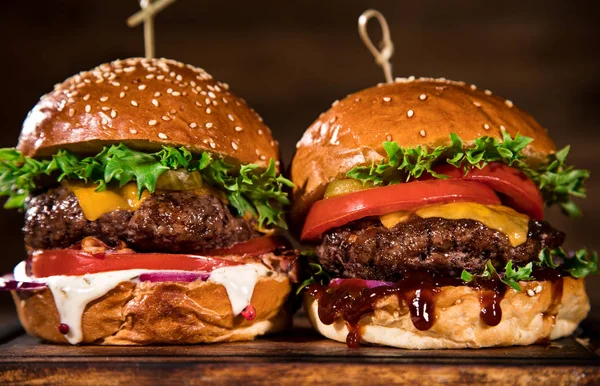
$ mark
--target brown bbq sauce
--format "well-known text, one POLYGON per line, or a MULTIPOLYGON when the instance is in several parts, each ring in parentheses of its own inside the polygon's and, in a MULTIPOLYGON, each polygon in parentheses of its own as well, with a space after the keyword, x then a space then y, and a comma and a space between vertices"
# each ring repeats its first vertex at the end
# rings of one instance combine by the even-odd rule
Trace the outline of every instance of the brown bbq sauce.
MULTIPOLYGON (((363 279, 346 279, 339 283, 328 287, 317 284, 308 285, 307 292, 318 301, 318 315, 321 322, 327 325, 333 324, 337 317, 341 317, 346 323, 349 333, 346 340, 348 347, 354 348, 359 346, 361 338, 361 331, 358 323, 362 317, 374 311, 375 304, 379 299, 393 295, 397 296, 400 302, 404 301, 410 310, 412 323, 419 330, 424 331, 430 329, 435 322, 435 297, 444 286, 454 286, 467 285, 481 290, 480 303, 481 308, 480 315, 483 322, 490 326, 497 326, 502 319, 502 311, 500 305, 508 287, 497 278, 475 281, 467 283, 459 279, 446 277, 437 277, 427 272, 413 272, 393 286, 384 286, 368 288, 363 279)), ((546 269, 544 270, 535 270, 533 275, 538 281, 551 280, 553 299, 548 314, 556 311, 562 296, 562 280, 559 271, 546 269)))

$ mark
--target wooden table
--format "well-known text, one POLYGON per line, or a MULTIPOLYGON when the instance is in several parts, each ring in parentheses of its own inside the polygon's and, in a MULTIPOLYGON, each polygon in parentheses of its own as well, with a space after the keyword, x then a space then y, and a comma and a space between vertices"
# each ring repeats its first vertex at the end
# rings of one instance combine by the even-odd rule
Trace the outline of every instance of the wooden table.
POLYGON ((540 385, 557 384, 600 384, 600 319, 593 317, 584 322, 578 336, 560 340, 548 345, 474 350, 403 350, 379 347, 362 347, 358 349, 349 349, 343 344, 323 339, 311 330, 306 319, 297 316, 294 331, 249 342, 194 346, 158 346, 134 347, 82 346, 78 347, 46 344, 24 334, 14 316, 0 318, 0 383, 57 384, 91 384, 98 385, 124 383, 131 384, 195 384, 205 382, 215 384, 271 384, 292 385, 321 383, 338 384, 381 384, 402 383, 425 384, 486 384, 490 383, 540 385))

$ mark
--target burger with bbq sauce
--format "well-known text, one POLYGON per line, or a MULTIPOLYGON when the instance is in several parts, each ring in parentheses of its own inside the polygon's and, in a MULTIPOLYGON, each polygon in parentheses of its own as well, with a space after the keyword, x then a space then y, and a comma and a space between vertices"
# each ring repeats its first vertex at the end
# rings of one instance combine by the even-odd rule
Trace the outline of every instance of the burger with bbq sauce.
POLYGON ((291 319, 285 303, 296 276, 296 254, 276 234, 286 226, 282 212, 289 201, 283 187, 292 183, 279 174, 278 146, 260 117, 224 83, 218 82, 202 69, 170 60, 133 58, 109 63, 71 77, 41 98, 25 120, 17 148, 0 150, 0 195, 9 196, 4 207, 25 209, 24 235, 29 258, 0 280, 0 289, 12 290, 21 323, 28 333, 52 342, 124 345, 141 344, 184 344, 244 340, 285 328, 291 319))
POLYGON ((570 335, 587 314, 590 307, 582 278, 597 271, 597 254, 581 250, 567 254, 561 247, 566 236, 544 220, 544 205, 559 205, 568 216, 579 212, 571 197, 585 197, 584 182, 590 173, 570 167, 566 162, 569 146, 559 151, 545 129, 513 103, 461 82, 424 78, 408 78, 360 91, 337 102, 308 129, 300 141, 290 169, 294 186, 293 221, 303 224, 301 240, 316 245, 309 278, 303 282, 304 304, 313 327, 326 337, 355 346, 366 343, 413 349, 431 349, 526 345, 570 335))

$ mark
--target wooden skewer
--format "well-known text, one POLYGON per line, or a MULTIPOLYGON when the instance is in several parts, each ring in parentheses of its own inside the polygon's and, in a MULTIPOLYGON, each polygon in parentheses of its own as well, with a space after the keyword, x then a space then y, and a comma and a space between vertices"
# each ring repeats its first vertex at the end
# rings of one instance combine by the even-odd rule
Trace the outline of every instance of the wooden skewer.
POLYGON ((154 16, 171 4, 177 0, 158 0, 154 1, 150 0, 140 0, 140 5, 142 9, 127 19, 127 23, 129 27, 134 27, 143 22, 144 24, 144 35, 145 57, 149 59, 155 57, 154 32, 154 16))
POLYGON ((377 64, 383 69, 385 78, 387 83, 393 83, 392 70, 392 66, 390 60, 394 52, 394 46, 390 36, 389 27, 385 18, 378 10, 370 9, 362 13, 358 20, 358 28, 360 37, 366 46, 373 55, 377 64), (368 34, 367 27, 368 21, 373 18, 376 18, 381 26, 382 32, 382 40, 379 45, 380 50, 374 45, 368 34))

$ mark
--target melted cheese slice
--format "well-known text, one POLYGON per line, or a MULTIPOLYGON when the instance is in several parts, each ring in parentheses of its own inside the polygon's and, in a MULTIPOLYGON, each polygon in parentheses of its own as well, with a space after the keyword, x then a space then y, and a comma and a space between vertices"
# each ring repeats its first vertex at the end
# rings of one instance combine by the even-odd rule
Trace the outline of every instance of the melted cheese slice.
POLYGON ((82 209, 85 218, 91 221, 95 221, 104 214, 117 210, 126 210, 133 211, 137 210, 145 198, 151 195, 146 191, 144 191, 141 198, 138 198, 138 191, 136 183, 129 183, 120 188, 108 188, 104 191, 98 192, 95 185, 83 184, 70 184, 69 188, 75 195, 82 209))
MULTIPOLYGON (((507 236, 512 246, 515 247, 525 242, 527 238, 529 217, 518 212, 508 207, 500 205, 484 205, 476 203, 450 203, 448 204, 436 205, 420 208, 413 213, 422 218, 430 218, 437 217, 451 220, 468 219, 480 222, 489 228, 499 231, 507 236)), ((402 211, 385 215, 380 218, 383 225, 388 229, 405 220, 410 216, 410 212, 402 211)))

